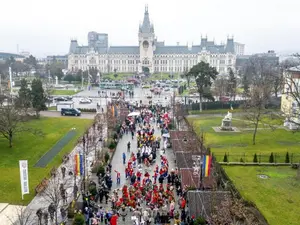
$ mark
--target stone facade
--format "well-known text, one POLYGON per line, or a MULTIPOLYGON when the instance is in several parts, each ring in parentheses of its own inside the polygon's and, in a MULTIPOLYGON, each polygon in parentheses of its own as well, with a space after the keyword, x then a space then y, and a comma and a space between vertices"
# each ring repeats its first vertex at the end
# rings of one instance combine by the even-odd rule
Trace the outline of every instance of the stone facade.
POLYGON ((68 71, 87 70, 91 67, 95 67, 102 73, 110 73, 115 71, 122 73, 133 73, 147 71, 151 73, 182 73, 201 61, 207 62, 216 68, 219 73, 227 73, 229 68, 235 68, 236 54, 242 54, 244 45, 238 44, 243 47, 238 48, 233 38, 227 38, 226 44, 215 44, 214 41, 208 41, 207 37, 201 37, 201 44, 189 46, 185 45, 166 46, 163 42, 159 42, 156 38, 154 30, 154 26, 150 21, 148 7, 145 8, 143 23, 139 27, 138 42, 139 46, 90 46, 79 46, 76 40, 71 40, 70 49, 68 57, 68 71))

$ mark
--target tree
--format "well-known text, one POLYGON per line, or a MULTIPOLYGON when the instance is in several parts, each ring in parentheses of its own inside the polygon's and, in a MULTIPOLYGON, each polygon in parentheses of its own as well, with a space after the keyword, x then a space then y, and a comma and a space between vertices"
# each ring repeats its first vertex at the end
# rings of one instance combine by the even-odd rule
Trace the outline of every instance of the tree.
POLYGON ((247 77, 248 76, 244 75, 242 76, 242 80, 243 94, 244 98, 247 98, 249 96, 250 82, 247 77))
POLYGON ((36 58, 31 55, 27 58, 25 58, 23 62, 26 64, 27 64, 33 69, 37 70, 37 62, 36 58))
POLYGON ((288 151, 286 154, 285 163, 290 163, 290 159, 288 151))
POLYGON ((257 156, 256 152, 254 155, 253 162, 256 163, 258 162, 257 156))
POLYGON ((36 224, 37 219, 33 212, 34 211, 29 210, 26 206, 15 206, 14 211, 14 215, 11 219, 11 217, 8 217, 9 222, 10 220, 10 225, 36 225, 37 223, 36 224))
POLYGON ((84 225, 85 223, 85 219, 83 215, 79 213, 77 215, 76 213, 74 220, 73 225, 84 225))
POLYGON ((28 84, 26 80, 26 79, 23 78, 21 81, 21 86, 18 92, 18 96, 16 100, 16 107, 17 107, 24 110, 24 111, 26 114, 28 110, 31 106, 31 92, 29 88, 28 89, 28 84))
POLYGON ((15 107, 14 104, 8 104, 5 106, 0 107, 0 132, 2 136, 8 140, 10 149, 12 146, 13 138, 16 134, 24 132, 30 132, 36 135, 43 135, 43 134, 40 130, 31 128, 26 124, 25 123, 27 120, 26 116, 24 115, 22 110, 18 108, 15 107))
MULTIPOLYGON (((256 141, 257 129, 260 122, 265 118, 264 114, 266 111, 266 107, 269 102, 272 93, 273 87, 274 76, 270 71, 270 65, 263 59, 257 58, 253 58, 249 60, 244 77, 247 76, 248 81, 251 80, 249 92, 248 97, 243 105, 243 109, 245 113, 245 119, 249 121, 254 127, 252 140, 252 144, 255 145, 256 141)), ((269 114, 273 116, 275 114, 269 114)), ((264 122, 267 123, 267 121, 264 122)))
POLYGON ((75 77, 71 74, 67 74, 64 78, 64 81, 68 81, 69 83, 69 84, 74 81, 75 81, 75 77))
POLYGON ((40 79, 34 79, 32 82, 31 89, 32 105, 36 113, 36 116, 39 117, 39 112, 47 109, 46 104, 47 99, 46 98, 45 93, 43 88, 42 83, 40 79))
POLYGON ((60 81, 61 79, 64 75, 62 71, 64 68, 65 70, 65 65, 63 63, 59 62, 56 62, 54 59, 53 63, 49 64, 46 65, 46 70, 51 72, 50 73, 50 74, 53 79, 54 79, 56 75, 60 81))
POLYGON ((99 72, 97 68, 96 67, 93 67, 89 68, 89 73, 91 81, 91 83, 96 83, 94 84, 98 83, 98 74, 99 72))
POLYGON ((228 85, 228 92, 230 96, 231 99, 232 97, 235 101, 236 94, 237 80, 233 71, 232 68, 229 68, 229 72, 228 85))
POLYGON ((197 89, 197 90, 199 94, 199 100, 200 100, 199 104, 200 108, 200 113, 202 110, 202 104, 203 96, 208 93, 210 93, 210 89, 213 82, 216 78, 218 74, 217 70, 213 67, 212 67, 207 63, 202 61, 196 65, 193 66, 188 73, 189 75, 194 77, 196 81, 197 89))
POLYGON ((272 151, 269 158, 269 163, 274 163, 274 156, 272 151))
POLYGON ((223 77, 219 77, 221 78, 216 79, 214 83, 214 88, 213 92, 215 96, 217 96, 221 101, 221 97, 226 95, 227 94, 228 84, 228 80, 223 77))
POLYGON ((185 78, 187 81, 187 85, 190 89, 190 84, 191 76, 189 75, 189 71, 187 67, 186 68, 185 66, 184 71, 182 75, 184 79, 185 78))
POLYGON ((223 162, 228 162, 228 158, 226 152, 223 159, 223 162))
POLYGON ((67 202, 68 197, 71 197, 71 193, 66 192, 67 189, 71 187, 73 183, 72 180, 65 177, 65 179, 61 179, 62 176, 60 171, 56 171, 57 174, 53 176, 49 179, 49 182, 47 187, 43 193, 43 197, 45 201, 46 201, 50 204, 48 208, 49 214, 52 221, 54 220, 55 224, 58 224, 58 213, 60 208, 64 206, 67 202))

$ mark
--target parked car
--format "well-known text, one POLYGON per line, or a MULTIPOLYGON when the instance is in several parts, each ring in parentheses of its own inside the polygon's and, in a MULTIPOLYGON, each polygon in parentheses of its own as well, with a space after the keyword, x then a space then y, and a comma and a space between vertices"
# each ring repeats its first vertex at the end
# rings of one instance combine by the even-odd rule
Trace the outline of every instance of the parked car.
POLYGON ((81 111, 75 108, 62 108, 61 111, 61 115, 64 116, 68 115, 71 116, 79 116, 81 115, 81 111))
POLYGON ((54 100, 58 102, 64 101, 68 101, 68 99, 64 97, 55 97, 54 100))
POLYGON ((92 100, 88 98, 81 98, 79 101, 79 103, 84 104, 88 104, 92 103, 92 100))

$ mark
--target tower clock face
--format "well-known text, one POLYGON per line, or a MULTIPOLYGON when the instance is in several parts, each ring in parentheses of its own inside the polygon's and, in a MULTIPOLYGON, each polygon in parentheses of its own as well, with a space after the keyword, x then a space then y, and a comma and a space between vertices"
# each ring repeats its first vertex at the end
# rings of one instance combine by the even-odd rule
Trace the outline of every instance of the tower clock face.
POLYGON ((146 48, 150 47, 149 46, 149 42, 148 41, 144 41, 143 43, 143 47, 146 48))

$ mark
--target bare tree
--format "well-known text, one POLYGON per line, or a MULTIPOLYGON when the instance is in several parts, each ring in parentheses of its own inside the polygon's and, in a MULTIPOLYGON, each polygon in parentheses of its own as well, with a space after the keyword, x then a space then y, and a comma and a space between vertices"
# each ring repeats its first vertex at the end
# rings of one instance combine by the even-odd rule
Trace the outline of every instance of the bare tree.
POLYGON ((229 84, 227 79, 223 77, 221 77, 217 78, 214 82, 214 87, 213 91, 214 95, 218 97, 220 101, 221 99, 221 97, 227 95, 228 85, 229 84))
MULTIPOLYGON (((13 137, 18 133, 26 132, 30 132, 36 135, 43 135, 42 131, 37 129, 30 128, 27 123, 26 125, 27 118, 24 114, 22 109, 18 109, 14 104, 8 104, 5 106, 0 107, 0 132, 4 138, 6 138, 9 142, 9 146, 11 149, 12 145, 13 137)), ((13 102, 13 99, 8 100, 13 102)))
POLYGON ((32 211, 25 207, 27 206, 16 206, 15 208, 14 217, 7 217, 10 222, 11 225, 34 225, 38 224, 37 222, 37 218, 32 211))
POLYGON ((256 143, 257 129, 260 122, 262 121, 265 110, 266 112, 266 107, 270 100, 272 94, 274 78, 272 68, 271 70, 271 65, 266 62, 264 58, 253 58, 249 60, 246 68, 247 74, 243 74, 249 77, 251 81, 249 91, 249 97, 246 101, 243 107, 244 111, 246 112, 245 117, 247 120, 251 122, 254 126, 252 141, 253 145, 256 143))
POLYGON ((73 194, 66 191, 72 186, 72 180, 67 178, 61 180, 61 176, 57 175, 53 176, 49 179, 49 183, 42 195, 45 200, 46 201, 50 204, 48 208, 49 215, 51 220, 54 220, 55 224, 58 224, 58 211, 59 213, 61 207, 65 207, 67 204, 67 199, 73 194))

